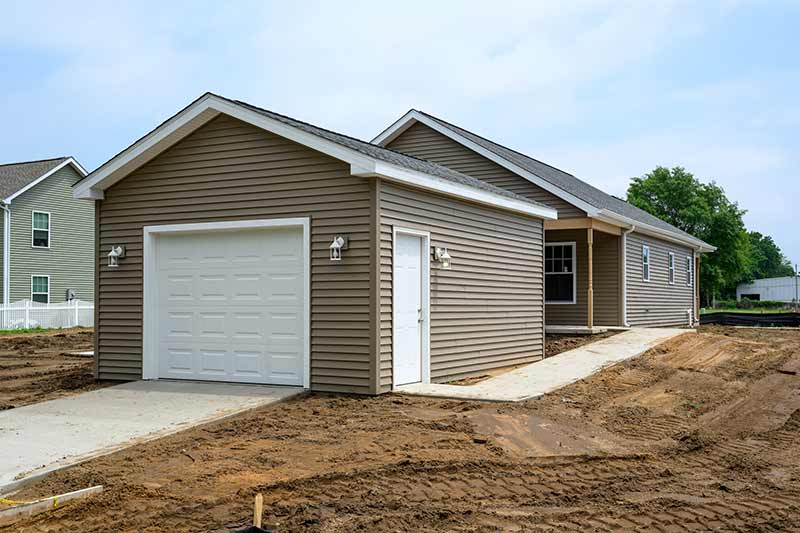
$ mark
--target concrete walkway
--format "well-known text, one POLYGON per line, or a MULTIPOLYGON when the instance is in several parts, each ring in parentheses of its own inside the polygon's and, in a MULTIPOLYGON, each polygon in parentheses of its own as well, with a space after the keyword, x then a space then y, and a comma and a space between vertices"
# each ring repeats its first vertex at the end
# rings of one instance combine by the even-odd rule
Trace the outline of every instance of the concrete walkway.
POLYGON ((157 381, 140 381, 115 386, 64 398, 12 409, 0 412, 0 495, 7 493, 23 483, 64 467, 192 427, 282 400, 302 392, 299 388, 191 382, 157 381))
POLYGON ((465 386, 441 384, 414 384, 397 387, 394 391, 406 394, 449 398, 494 401, 520 401, 540 396, 587 377, 606 367, 639 355, 651 348, 669 339, 694 330, 686 329, 646 328, 634 328, 613 336, 514 370, 472 385, 465 386))

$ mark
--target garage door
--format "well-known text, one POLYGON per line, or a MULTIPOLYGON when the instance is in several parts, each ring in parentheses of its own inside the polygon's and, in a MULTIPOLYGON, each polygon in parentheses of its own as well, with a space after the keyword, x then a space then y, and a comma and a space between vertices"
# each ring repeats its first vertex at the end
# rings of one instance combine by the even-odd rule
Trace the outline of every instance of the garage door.
POLYGON ((158 296, 158 376, 163 378, 292 385, 303 385, 304 327, 304 261, 302 228, 293 227, 188 233, 161 233, 156 240, 156 272, 158 296))

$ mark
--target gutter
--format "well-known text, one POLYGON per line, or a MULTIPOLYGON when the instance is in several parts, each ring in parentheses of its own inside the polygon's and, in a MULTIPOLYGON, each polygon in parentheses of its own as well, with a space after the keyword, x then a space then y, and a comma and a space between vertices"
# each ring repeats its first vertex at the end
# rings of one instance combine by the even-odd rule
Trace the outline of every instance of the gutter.
POLYGON ((2 201, 0 204, 0 209, 4 210, 3 217, 3 281, 2 288, 4 305, 10 304, 10 241, 11 211, 10 202, 2 201))
POLYGON ((624 229, 621 236, 622 242, 622 299, 621 306, 622 304, 623 326, 626 327, 631 327, 628 321, 627 306, 627 235, 636 229, 636 225, 631 225, 628 229, 624 229))
POLYGON ((710 253, 716 251, 717 248, 698 239, 679 236, 672 232, 654 227, 606 210, 602 210, 594 216, 599 220, 619 226, 621 221, 626 226, 635 226, 638 232, 646 234, 668 241, 687 246, 701 253, 710 253))

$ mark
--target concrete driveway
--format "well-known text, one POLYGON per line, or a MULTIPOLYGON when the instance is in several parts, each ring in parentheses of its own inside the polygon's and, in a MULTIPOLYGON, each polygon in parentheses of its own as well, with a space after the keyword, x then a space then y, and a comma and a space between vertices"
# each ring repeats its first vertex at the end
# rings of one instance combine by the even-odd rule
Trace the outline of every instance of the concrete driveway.
POLYGON ((0 495, 6 494, 21 484, 56 470, 130 446, 285 399, 301 393, 303 389, 288 387, 275 387, 211 383, 162 381, 140 381, 110 387, 74 396, 40 403, 0 412, 0 495))

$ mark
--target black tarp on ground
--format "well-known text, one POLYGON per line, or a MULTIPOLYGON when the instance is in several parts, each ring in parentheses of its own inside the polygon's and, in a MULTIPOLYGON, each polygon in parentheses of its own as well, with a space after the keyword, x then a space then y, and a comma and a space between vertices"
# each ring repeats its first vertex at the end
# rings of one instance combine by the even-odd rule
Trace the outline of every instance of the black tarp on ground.
POLYGON ((787 327, 800 327, 800 313, 790 312, 786 313, 714 313, 704 314, 700 316, 700 324, 711 324, 733 326, 787 327))

